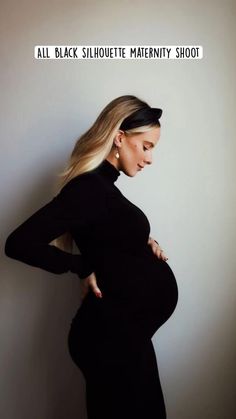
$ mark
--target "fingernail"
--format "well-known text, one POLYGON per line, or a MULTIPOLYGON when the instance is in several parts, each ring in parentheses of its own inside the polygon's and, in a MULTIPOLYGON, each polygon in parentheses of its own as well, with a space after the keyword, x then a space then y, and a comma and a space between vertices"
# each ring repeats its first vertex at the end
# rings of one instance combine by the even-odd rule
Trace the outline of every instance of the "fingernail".
POLYGON ((102 294, 98 292, 96 293, 95 293, 97 297, 102 298, 102 294))

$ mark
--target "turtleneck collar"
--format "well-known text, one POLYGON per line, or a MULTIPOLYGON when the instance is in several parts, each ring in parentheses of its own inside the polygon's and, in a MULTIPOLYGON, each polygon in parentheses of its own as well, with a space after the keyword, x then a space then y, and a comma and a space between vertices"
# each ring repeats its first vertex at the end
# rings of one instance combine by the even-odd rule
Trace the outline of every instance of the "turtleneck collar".
POLYGON ((115 182, 120 175, 120 173, 118 169, 111 163, 106 159, 102 161, 102 162, 96 169, 97 172, 103 176, 109 181, 113 183, 115 182))

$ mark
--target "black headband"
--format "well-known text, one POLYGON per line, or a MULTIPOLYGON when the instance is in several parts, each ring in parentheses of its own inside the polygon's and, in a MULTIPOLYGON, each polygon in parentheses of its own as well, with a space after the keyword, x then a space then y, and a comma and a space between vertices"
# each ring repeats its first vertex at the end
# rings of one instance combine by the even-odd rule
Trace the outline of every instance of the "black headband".
POLYGON ((162 109, 158 108, 144 107, 134 112, 126 118, 124 120, 120 125, 120 129, 125 131, 126 130, 132 129, 140 126, 151 125, 156 125, 158 121, 162 114, 162 109))

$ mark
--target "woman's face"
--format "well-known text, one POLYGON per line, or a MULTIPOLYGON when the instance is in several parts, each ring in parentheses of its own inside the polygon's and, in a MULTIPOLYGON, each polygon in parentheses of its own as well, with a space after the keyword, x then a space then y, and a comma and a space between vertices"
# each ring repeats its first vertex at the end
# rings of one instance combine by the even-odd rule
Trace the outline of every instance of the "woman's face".
POLYGON ((120 131, 116 137, 115 144, 119 152, 120 156, 118 160, 118 169, 123 171, 127 175, 132 177, 140 170, 146 166, 146 164, 152 164, 152 151, 155 146, 159 140, 160 136, 160 127, 156 127, 151 130, 146 132, 127 136, 124 131, 120 131))

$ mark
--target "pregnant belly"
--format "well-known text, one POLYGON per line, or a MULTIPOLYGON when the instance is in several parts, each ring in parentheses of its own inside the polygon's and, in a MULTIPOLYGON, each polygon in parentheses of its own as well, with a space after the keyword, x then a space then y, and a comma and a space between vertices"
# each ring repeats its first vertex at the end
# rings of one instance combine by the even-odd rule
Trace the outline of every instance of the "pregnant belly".
POLYGON ((176 280, 173 272, 170 267, 165 261, 161 260, 150 251, 142 255, 133 255, 125 253, 120 253, 117 255, 107 253, 105 257, 100 258, 96 273, 98 285, 103 294, 103 298, 98 302, 103 308, 105 313, 108 314, 111 323, 117 321, 126 323, 132 321, 140 327, 149 328, 152 335, 171 315, 175 309, 178 299, 178 289, 176 280))
POLYGON ((159 259, 153 254, 149 253, 138 256, 122 253, 116 254, 108 253, 100 255, 95 271, 98 285, 103 294, 103 298, 98 299, 90 289, 73 319, 68 339, 69 348, 72 358, 85 374, 93 359, 97 362, 106 359, 107 363, 111 357, 111 362, 126 362, 137 353, 138 347, 142 352, 142 343, 153 336, 158 329, 172 314, 176 306, 178 298, 178 290, 175 276, 167 263, 159 259))

